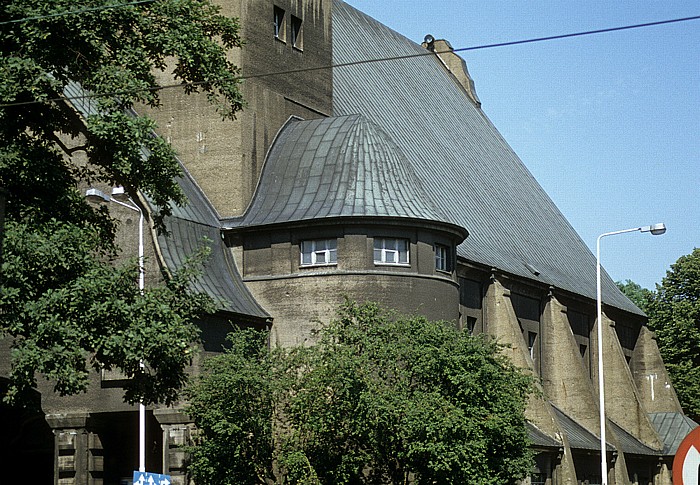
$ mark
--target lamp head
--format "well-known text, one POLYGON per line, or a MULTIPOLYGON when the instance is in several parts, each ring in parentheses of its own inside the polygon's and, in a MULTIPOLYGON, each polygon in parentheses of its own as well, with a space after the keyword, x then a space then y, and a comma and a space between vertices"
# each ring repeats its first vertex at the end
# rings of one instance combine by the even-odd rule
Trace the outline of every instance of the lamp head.
POLYGON ((647 226, 640 228, 641 232, 649 232, 653 235, 661 235, 665 233, 666 231, 666 227, 664 223, 658 223, 648 226, 647 226))
POLYGON ((88 201, 94 203, 103 203, 110 202, 110 197, 105 194, 101 191, 95 188, 91 188, 86 191, 85 196, 88 201))
POLYGON ((117 200, 121 202, 131 202, 131 200, 129 196, 126 192, 123 186, 117 186, 113 188, 112 189, 112 197, 117 200))

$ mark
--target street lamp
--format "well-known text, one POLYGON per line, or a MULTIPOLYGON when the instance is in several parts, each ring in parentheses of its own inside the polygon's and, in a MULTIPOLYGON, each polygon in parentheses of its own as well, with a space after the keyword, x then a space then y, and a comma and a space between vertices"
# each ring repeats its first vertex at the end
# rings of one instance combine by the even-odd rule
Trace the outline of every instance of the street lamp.
POLYGON ((7 192, 4 188, 0 187, 0 264, 2 261, 2 244, 4 236, 4 228, 5 212, 5 208, 7 196, 7 192))
MULTIPOLYGON (((139 213, 139 231, 138 254, 139 276, 139 290, 142 295, 144 291, 144 238, 143 234, 144 226, 144 215, 143 211, 125 192, 123 187, 114 187, 110 197, 98 189, 92 188, 88 189, 85 195, 87 200, 91 202, 102 203, 114 203, 139 213)), ((145 472, 145 406, 142 400, 139 404, 139 472, 145 472)), ((143 369, 144 365, 142 359, 139 366, 143 369)))
POLYGON ((596 246, 597 274, 597 319, 598 361, 599 401, 600 433, 601 467, 601 485, 608 485, 606 445, 605 416, 604 378, 603 371, 603 348, 602 343, 603 339, 602 326, 602 305, 600 247, 602 238, 604 237, 631 232, 648 232, 654 235, 660 235, 666 233, 666 226, 662 223, 651 225, 604 233, 598 236, 596 246))

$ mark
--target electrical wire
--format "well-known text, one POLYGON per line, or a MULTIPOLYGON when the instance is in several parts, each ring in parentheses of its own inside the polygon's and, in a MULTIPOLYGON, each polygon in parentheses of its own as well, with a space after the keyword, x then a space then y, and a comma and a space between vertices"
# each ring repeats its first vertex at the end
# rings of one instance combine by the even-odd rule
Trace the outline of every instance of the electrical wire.
POLYGON ((39 20, 64 16, 84 13, 124 7, 150 3, 154 2, 156 0, 138 0, 133 2, 100 6, 55 13, 31 17, 25 17, 23 18, 0 22, 0 25, 5 25, 15 23, 21 23, 35 20, 39 20))
MULTIPOLYGON (((361 60, 343 63, 257 74, 245 75, 238 77, 239 80, 244 80, 330 69, 349 67, 364 64, 402 60, 452 52, 462 52, 533 43, 628 30, 691 21, 700 19, 700 15, 624 26, 593 30, 513 41, 479 45, 441 51, 432 51, 428 50, 424 52, 397 56, 361 60)), ((48 102, 58 102, 66 100, 77 100, 124 95, 142 92, 156 91, 175 88, 192 87, 216 82, 216 80, 206 80, 206 81, 172 84, 133 90, 105 93, 94 93, 81 96, 66 98, 53 98, 42 101, 30 101, 0 104, 0 108, 37 104, 48 102)), ((142 0, 142 3, 154 0, 142 0)))

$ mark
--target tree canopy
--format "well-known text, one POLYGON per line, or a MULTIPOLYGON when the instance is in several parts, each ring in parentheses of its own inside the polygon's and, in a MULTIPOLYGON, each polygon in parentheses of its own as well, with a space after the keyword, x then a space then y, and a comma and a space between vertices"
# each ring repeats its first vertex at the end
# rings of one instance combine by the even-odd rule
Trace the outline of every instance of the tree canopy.
POLYGON ((13 339, 11 389, 5 399, 16 401, 36 384, 37 373, 53 379, 57 392, 68 394, 86 390, 88 368, 117 368, 135 378, 125 397, 130 401, 171 401, 184 381, 184 368, 189 360, 189 344, 198 336, 193 320, 213 307, 210 300, 189 290, 190 269, 141 295, 136 287, 137 269, 133 262, 120 268, 111 263, 118 251, 115 242, 115 223, 104 208, 91 208, 78 190, 78 183, 122 185, 135 200, 143 193, 155 207, 153 220, 162 231, 162 218, 172 212, 172 205, 186 203, 175 177, 182 173, 170 145, 154 134, 155 122, 138 112, 140 106, 159 107, 160 91, 155 72, 168 70, 185 93, 205 92, 224 118, 232 118, 242 106, 237 68, 226 59, 227 50, 240 46, 237 20, 224 17, 208 0, 146 0, 117 3, 107 0, 3 0, 0 37, 0 186, 8 191, 4 253, 0 277, 0 335, 13 339), (68 83, 79 83, 95 110, 85 119, 64 96, 68 83), (147 374, 139 373, 139 360, 146 360, 147 374), (77 155, 84 156, 88 163, 74 163, 77 155))
POLYGON ((409 480, 417 484, 503 484, 525 477, 533 464, 523 415, 532 380, 499 353, 499 347, 487 337, 474 337, 456 330, 452 324, 390 314, 373 303, 359 304, 348 302, 341 307, 336 318, 321 329, 315 346, 267 350, 266 335, 248 331, 233 332, 229 351, 206 362, 206 373, 187 391, 191 403, 188 412, 200 431, 198 443, 192 449, 191 472, 197 482, 227 484, 293 483, 300 484, 405 484, 409 480))
POLYGON ((649 316, 649 326, 656 332, 658 345, 681 404, 686 413, 696 418, 700 417, 700 249, 696 249, 690 254, 681 256, 666 274, 645 310, 649 316))
POLYGON ((700 417, 700 249, 696 248, 691 254, 681 256, 670 268, 660 284, 656 285, 655 291, 648 290, 629 280, 624 283, 618 282, 620 289, 648 315, 650 328, 656 333, 659 349, 672 381, 682 407, 686 414, 696 418, 700 417))

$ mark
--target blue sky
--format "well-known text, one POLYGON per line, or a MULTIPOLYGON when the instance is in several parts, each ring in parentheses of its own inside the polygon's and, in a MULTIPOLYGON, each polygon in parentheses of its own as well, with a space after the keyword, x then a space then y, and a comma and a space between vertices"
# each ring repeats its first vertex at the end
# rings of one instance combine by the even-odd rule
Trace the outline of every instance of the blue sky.
MULTIPOLYGON (((679 257, 700 246, 700 20, 530 44, 463 52, 484 111, 593 251, 598 234, 660 222, 665 222, 669 230, 662 236, 633 233, 603 239, 602 262, 614 280, 630 279, 652 290, 679 257)), ((428 34, 448 40, 455 49, 467 47, 700 15, 700 1, 521 1, 481 0, 477 1, 349 0, 350 4, 418 43, 428 34)))

